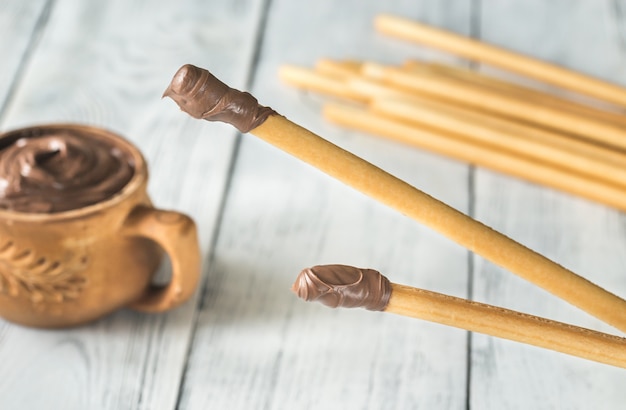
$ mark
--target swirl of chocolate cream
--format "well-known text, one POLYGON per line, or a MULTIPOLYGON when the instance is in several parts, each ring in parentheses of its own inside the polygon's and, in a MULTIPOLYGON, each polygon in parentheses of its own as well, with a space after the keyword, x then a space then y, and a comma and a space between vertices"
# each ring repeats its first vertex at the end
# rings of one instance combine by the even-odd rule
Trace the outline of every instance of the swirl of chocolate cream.
POLYGON ((245 134, 260 125, 270 115, 277 113, 271 108, 259 105, 257 99, 249 93, 230 88, 206 70, 186 63, 177 71, 162 97, 170 97, 179 105, 180 109, 197 119, 204 119, 210 121, 220 121, 229 123, 245 134))
POLYGON ((318 301, 325 305, 333 308, 340 307, 352 308, 357 307, 362 307, 369 310, 378 311, 384 310, 388 304, 392 289, 389 280, 377 271, 370 269, 361 269, 344 265, 320 265, 302 270, 292 287, 292 291, 306 301, 318 301))
POLYGON ((67 130, 54 130, 41 135, 13 136, 0 140, 0 209, 32 213, 53 213, 75 209, 94 204, 111 197, 122 189, 130 180, 134 173, 134 162, 131 155, 111 142, 92 138, 67 130))

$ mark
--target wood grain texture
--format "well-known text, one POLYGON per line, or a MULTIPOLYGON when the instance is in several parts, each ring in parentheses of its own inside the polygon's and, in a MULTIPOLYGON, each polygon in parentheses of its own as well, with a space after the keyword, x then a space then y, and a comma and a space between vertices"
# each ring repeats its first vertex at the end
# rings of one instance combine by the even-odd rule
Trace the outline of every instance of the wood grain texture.
MULTIPOLYGON (((210 67, 226 81, 239 86, 245 84, 254 48, 261 2, 184 1, 180 2, 116 1, 109 2, 61 0, 55 2, 43 34, 23 72, 2 126, 8 128, 47 122, 81 122, 113 129, 135 142, 146 156, 151 172, 150 190, 154 203, 163 208, 172 208, 188 213, 198 223, 205 259, 208 254, 232 156, 236 133, 228 127, 214 127, 208 133, 169 102, 159 98, 177 68, 187 62, 210 67)), ((3 323, 0 341, 0 408, 94 409, 119 408, 170 409, 175 407, 192 328, 196 301, 165 315, 148 315, 122 311, 92 325, 68 331, 48 332, 26 329, 3 323)), ((11 17, 2 12, 2 22, 11 17)))
MULTIPOLYGON (((183 409, 211 408, 324 409, 368 408, 377 409, 434 408, 463 408, 465 401, 467 339, 464 331, 362 311, 335 311, 301 302, 288 290, 300 269, 314 264, 343 263, 379 269, 395 281, 416 284, 465 297, 467 286, 467 251, 248 134, 242 140, 220 230, 215 255, 193 345, 181 403, 183 409)), ((398 61, 413 51, 408 47, 375 34, 371 23, 376 12, 395 12, 468 31, 470 10, 443 3, 396 2, 387 6, 375 1, 311 2, 272 1, 252 93, 261 101, 302 125, 463 210, 467 209, 467 167, 372 137, 341 130, 322 121, 320 98, 289 88, 278 81, 278 66, 288 63, 311 66, 321 57, 380 59, 384 61, 398 61)))
MULTIPOLYGON (((618 211, 561 193, 511 179, 479 169, 476 174, 476 217, 622 297, 626 296, 624 216, 618 211)), ((472 339, 472 357, 470 403, 472 408, 491 409, 563 408, 585 409, 599 406, 608 409, 623 408, 626 373, 617 369, 580 360, 475 334, 472 339)), ((609 80, 623 83, 624 50, 617 34, 625 22, 617 18, 612 7, 619 2, 601 1, 594 2, 482 1, 480 36, 488 41, 609 80)), ((615 333, 616 331, 540 290, 519 280, 477 258, 475 258, 474 299, 599 330, 615 333)))

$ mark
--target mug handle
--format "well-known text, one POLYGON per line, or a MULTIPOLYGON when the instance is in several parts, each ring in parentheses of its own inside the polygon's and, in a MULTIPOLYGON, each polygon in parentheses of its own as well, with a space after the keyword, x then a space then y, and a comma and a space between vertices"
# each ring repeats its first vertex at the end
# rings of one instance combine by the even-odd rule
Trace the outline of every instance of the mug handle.
POLYGON ((192 296, 198 283, 200 274, 200 254, 196 226, 193 220, 188 216, 178 212, 157 209, 147 205, 138 205, 130 212, 124 224, 124 235, 144 237, 154 241, 161 246, 170 257, 172 268, 172 273, 170 283, 163 286, 157 286, 151 285, 140 299, 132 303, 128 307, 135 310, 146 312, 162 312, 180 305, 192 296))

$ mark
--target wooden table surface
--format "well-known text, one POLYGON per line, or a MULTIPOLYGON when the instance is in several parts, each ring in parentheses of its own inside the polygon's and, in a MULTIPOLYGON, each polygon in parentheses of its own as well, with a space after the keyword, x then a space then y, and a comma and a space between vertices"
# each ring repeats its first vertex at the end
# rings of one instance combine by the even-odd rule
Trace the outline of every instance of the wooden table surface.
POLYGON ((204 263, 202 284, 193 300, 168 314, 152 315, 123 310, 88 326, 58 331, 30 329, 0 321, 0 409, 624 409, 626 398, 626 371, 542 349, 404 317, 361 310, 334 310, 299 300, 288 290, 300 269, 316 264, 341 263, 378 269, 395 282, 480 301, 616 334, 615 330, 523 280, 250 135, 239 135, 231 126, 190 119, 161 94, 179 65, 190 63, 207 68, 231 86, 249 90, 261 101, 302 125, 621 296, 626 296, 626 219, 622 213, 605 206, 365 134, 343 130, 322 120, 322 98, 288 87, 277 79, 278 66, 285 63, 312 66, 318 58, 356 58, 396 64, 412 56, 467 66, 464 60, 381 36, 373 31, 372 18, 382 12, 397 14, 480 39, 626 85, 626 1, 500 0, 446 1, 301 1, 278 0, 200 1, 0 0, 0 126, 2 130, 51 122, 76 122, 100 126, 119 132, 141 147, 151 169, 150 193, 156 205, 190 214, 198 224, 204 263))

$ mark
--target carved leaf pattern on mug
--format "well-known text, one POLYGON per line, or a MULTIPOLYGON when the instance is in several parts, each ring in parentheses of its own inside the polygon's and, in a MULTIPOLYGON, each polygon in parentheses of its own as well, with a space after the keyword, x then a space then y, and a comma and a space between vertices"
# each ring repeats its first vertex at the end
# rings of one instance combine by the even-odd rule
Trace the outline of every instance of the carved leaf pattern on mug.
POLYGON ((0 293, 7 294, 15 297, 21 294, 26 294, 33 303, 47 301, 60 302, 76 298, 82 290, 86 284, 86 278, 82 274, 88 262, 87 255, 77 255, 64 262, 37 254, 28 248, 22 249, 11 240, 2 240, 0 244, 0 293))

